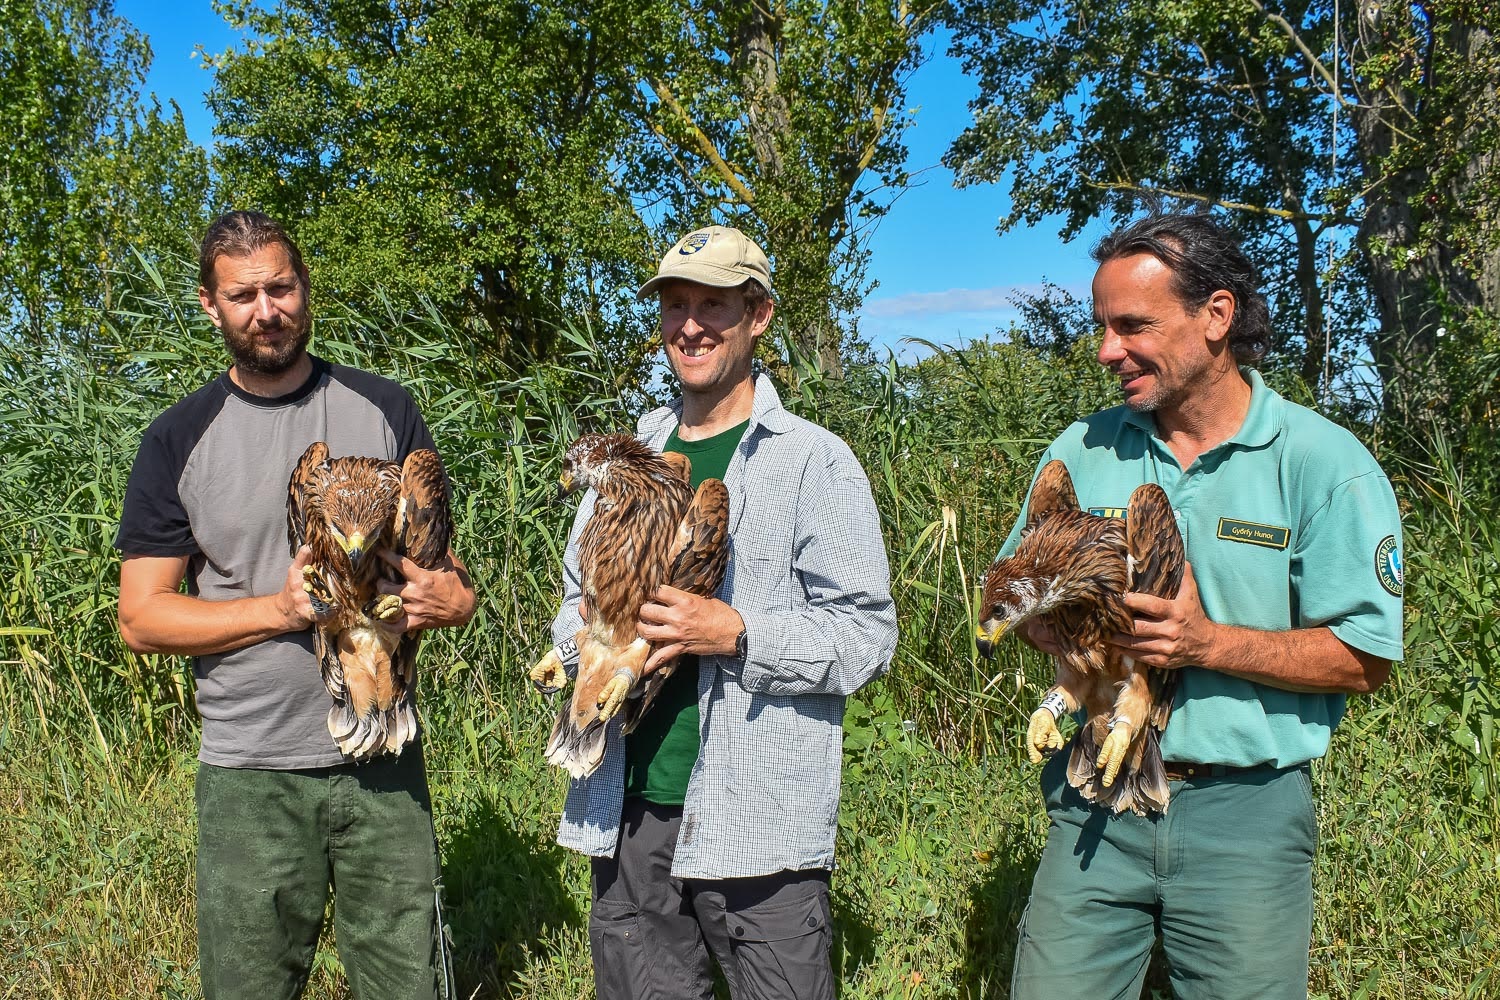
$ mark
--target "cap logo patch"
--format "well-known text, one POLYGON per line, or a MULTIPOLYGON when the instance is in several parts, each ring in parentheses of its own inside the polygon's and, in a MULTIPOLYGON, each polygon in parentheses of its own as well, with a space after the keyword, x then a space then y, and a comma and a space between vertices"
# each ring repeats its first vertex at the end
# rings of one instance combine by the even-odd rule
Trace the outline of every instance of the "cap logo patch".
POLYGON ((708 243, 710 238, 708 233, 695 233, 684 239, 678 250, 679 255, 691 255, 701 251, 708 243))
POLYGON ((1239 542, 1281 550, 1288 548, 1290 532, 1288 528, 1220 517, 1218 524, 1217 539, 1239 542))
POLYGON ((1404 576, 1402 560, 1395 535, 1387 535, 1377 546, 1375 552, 1375 567, 1378 579, 1382 587, 1393 596, 1401 597, 1404 586, 1404 576))

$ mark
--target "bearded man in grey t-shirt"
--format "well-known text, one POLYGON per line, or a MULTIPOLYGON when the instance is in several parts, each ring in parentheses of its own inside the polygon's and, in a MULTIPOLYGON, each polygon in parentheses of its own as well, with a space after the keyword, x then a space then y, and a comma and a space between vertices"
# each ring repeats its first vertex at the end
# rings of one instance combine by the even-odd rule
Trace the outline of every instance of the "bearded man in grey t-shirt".
MULTIPOLYGON (((287 482, 300 455, 313 441, 327 441, 332 456, 365 455, 400 462, 411 452, 434 443, 410 395, 393 382, 309 355, 308 275, 298 249, 279 224, 259 212, 227 212, 211 225, 200 250, 200 303, 223 337, 233 361, 229 370, 168 409, 146 430, 129 479, 116 546, 122 553, 119 618, 126 645, 138 652, 192 655, 203 728, 195 795, 198 817, 197 891, 200 967, 206 998, 296 997, 306 985, 332 884, 338 885, 335 927, 339 951, 357 997, 447 996, 439 907, 439 868, 420 738, 398 755, 356 765, 342 755, 325 726, 331 699, 321 680, 310 634, 317 615, 303 584, 309 549, 287 556, 286 511, 287 482)), ((425 570, 393 552, 381 552, 406 581, 380 588, 400 596, 405 614, 388 626, 397 631, 462 625, 473 613, 475 597, 466 569, 452 552, 436 570, 425 570)))

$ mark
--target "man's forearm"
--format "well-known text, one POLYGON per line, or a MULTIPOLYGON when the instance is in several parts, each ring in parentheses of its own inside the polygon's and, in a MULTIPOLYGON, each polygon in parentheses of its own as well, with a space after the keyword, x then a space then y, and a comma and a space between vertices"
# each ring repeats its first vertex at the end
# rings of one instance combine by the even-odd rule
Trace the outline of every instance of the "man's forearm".
POLYGON ((179 593, 159 593, 143 599, 128 608, 122 605, 120 617, 121 632, 128 646, 136 652, 188 655, 197 656, 231 651, 287 633, 307 628, 308 624, 291 609, 285 607, 282 593, 223 601, 208 601, 179 593))
POLYGON ((1389 675, 1390 661, 1354 649, 1343 642, 1327 627, 1281 631, 1264 631, 1234 626, 1214 624, 1197 662, 1202 667, 1285 690, 1316 693, 1369 693, 1383 684, 1389 675))

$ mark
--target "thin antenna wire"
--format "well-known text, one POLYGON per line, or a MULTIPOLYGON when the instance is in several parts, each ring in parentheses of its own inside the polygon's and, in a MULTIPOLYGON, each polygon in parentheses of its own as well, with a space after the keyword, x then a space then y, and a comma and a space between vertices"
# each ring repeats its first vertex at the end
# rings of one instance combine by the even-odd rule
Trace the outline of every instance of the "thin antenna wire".
MULTIPOLYGON (((1335 242, 1331 232, 1328 238, 1328 260, 1324 289, 1326 299, 1323 316, 1324 342, 1321 401, 1323 408, 1327 409, 1331 395, 1331 319, 1333 307, 1332 277, 1335 259, 1335 242)), ((1337 137, 1338 121, 1341 25, 1339 0, 1334 0, 1334 37, 1333 41, 1330 150, 1330 185, 1337 185, 1337 137)))

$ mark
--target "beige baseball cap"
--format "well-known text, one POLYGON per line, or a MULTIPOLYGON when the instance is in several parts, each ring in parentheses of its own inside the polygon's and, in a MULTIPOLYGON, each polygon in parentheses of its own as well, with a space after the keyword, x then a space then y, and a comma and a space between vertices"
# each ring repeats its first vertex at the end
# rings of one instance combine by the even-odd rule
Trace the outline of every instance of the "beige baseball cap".
POLYGON ((637 298, 644 298, 669 280, 680 279, 715 287, 736 287, 748 279, 757 281, 773 299, 769 261, 759 246, 738 230, 730 227, 715 225, 694 231, 680 239, 661 260, 657 275, 638 289, 637 298))

